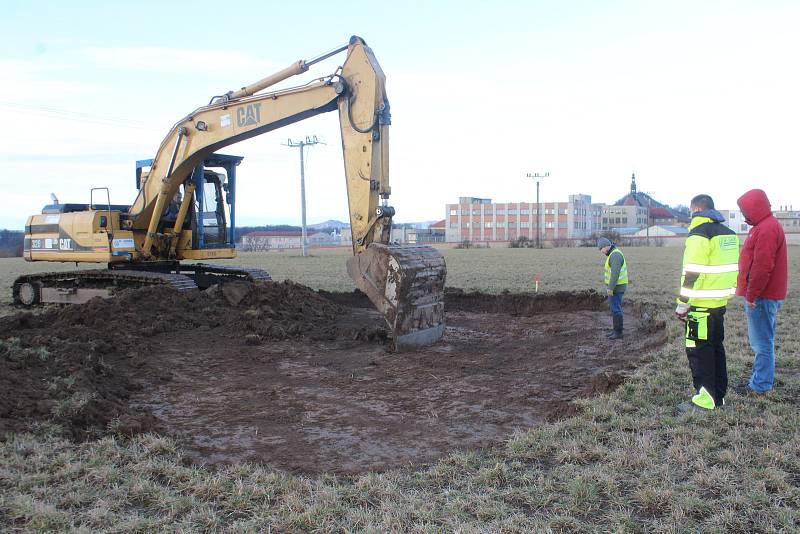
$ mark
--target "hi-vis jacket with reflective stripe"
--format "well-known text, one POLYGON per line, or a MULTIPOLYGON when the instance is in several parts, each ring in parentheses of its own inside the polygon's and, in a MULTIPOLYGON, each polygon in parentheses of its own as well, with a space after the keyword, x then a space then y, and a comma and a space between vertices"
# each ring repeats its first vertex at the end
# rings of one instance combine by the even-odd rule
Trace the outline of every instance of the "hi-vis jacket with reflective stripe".
POLYGON ((686 303, 699 308, 717 308, 725 306, 730 298, 735 294, 738 270, 739 240, 734 231, 723 225, 720 221, 701 215, 695 215, 689 226, 689 234, 685 246, 679 303, 686 303))

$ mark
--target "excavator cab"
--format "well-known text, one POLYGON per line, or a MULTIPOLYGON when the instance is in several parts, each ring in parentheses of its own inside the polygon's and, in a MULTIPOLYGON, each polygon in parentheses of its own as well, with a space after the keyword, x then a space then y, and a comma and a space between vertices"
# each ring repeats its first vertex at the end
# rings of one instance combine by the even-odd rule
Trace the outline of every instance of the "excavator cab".
MULTIPOLYGON (((169 230, 175 224, 183 197, 187 194, 186 184, 190 183, 194 186, 192 203, 180 229, 192 231, 191 248, 195 250, 218 248, 235 248, 235 208, 236 168, 244 157, 221 154, 212 154, 194 169, 190 178, 176 193, 166 207, 160 222, 161 230, 169 230)), ((152 159, 136 161, 136 183, 138 189, 148 179, 148 169, 153 163, 152 159)))

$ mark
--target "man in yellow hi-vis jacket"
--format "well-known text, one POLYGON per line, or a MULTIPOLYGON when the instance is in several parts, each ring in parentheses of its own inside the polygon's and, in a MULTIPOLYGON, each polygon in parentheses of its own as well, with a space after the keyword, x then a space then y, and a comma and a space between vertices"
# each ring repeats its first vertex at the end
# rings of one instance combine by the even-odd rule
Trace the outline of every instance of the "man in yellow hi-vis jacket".
POLYGON ((739 241, 735 232, 721 223, 726 219, 714 208, 713 199, 707 195, 698 195, 691 201, 690 208, 692 216, 684 251, 680 293, 677 302, 676 314, 685 324, 685 345, 696 393, 691 400, 678 406, 680 412, 712 410, 723 406, 728 382, 724 342, 724 316, 728 300, 734 296, 738 271, 739 241))

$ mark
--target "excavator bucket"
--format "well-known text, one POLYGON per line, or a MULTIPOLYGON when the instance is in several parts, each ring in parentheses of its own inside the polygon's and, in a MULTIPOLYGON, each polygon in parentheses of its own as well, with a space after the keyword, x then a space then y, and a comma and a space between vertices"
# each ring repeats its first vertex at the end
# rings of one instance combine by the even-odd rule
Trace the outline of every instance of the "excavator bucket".
POLYGON ((348 274, 384 316, 392 332, 395 350, 403 350, 431 344, 439 340, 444 332, 444 304, 443 299, 446 270, 444 259, 436 249, 426 246, 406 246, 371 243, 365 251, 354 256, 347 261, 348 274))

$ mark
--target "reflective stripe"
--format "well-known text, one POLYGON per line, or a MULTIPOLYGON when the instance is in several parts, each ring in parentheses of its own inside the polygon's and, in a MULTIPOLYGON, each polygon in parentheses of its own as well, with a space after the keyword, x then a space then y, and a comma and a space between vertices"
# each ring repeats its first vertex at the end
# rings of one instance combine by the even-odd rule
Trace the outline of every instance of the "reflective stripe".
POLYGON ((736 264, 714 265, 686 264, 683 268, 683 274, 689 273, 689 272, 705 274, 715 274, 733 272, 738 272, 738 263, 736 264))
POLYGON ((734 296, 736 292, 736 288, 716 289, 700 289, 696 290, 682 287, 680 291, 680 295, 692 298, 721 298, 730 296, 734 296))

